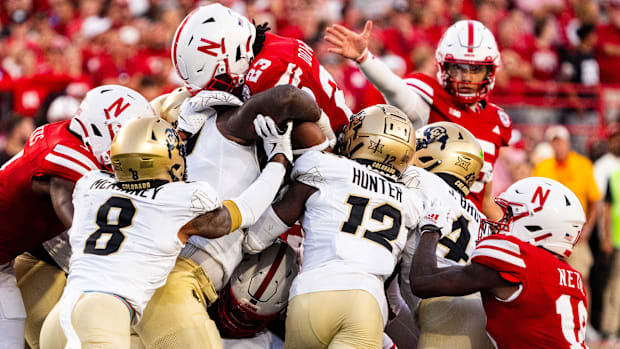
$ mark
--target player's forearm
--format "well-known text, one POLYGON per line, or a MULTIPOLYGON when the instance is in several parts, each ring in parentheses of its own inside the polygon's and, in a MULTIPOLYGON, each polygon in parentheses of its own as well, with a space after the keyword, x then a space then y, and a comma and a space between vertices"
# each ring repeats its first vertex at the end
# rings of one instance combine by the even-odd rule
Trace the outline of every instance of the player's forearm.
POLYGON ((180 230, 178 235, 182 242, 184 242, 192 235, 199 235, 206 238, 213 239, 223 236, 231 232, 233 220, 231 213, 225 205, 214 210, 202 214, 185 224, 180 230))
POLYGON ((495 203, 494 199, 492 195, 492 180, 486 184, 485 189, 482 205, 482 213, 490 220, 495 221, 500 221, 503 217, 504 213, 501 207, 495 203))
POLYGON ((439 233, 423 233, 417 248, 414 254, 409 277, 412 292, 417 296, 421 298, 425 298, 438 296, 456 292, 452 287, 455 281, 454 279, 459 276, 460 267, 440 268, 437 267, 436 249, 440 237, 439 233))
POLYGON ((255 114, 269 115, 278 124, 290 119, 295 120, 316 122, 320 119, 321 111, 319 107, 311 96, 307 93, 291 85, 279 85, 253 96, 247 103, 252 103, 251 107, 255 114))
POLYGON ((236 227, 234 225, 232 230, 239 228, 246 228, 254 224, 265 210, 270 206, 276 195, 286 172, 286 168, 280 161, 281 154, 277 154, 267 165, 263 170, 258 178, 242 193, 237 197, 231 200, 238 208, 241 218, 236 227))
POLYGON ((56 177, 52 177, 50 180, 50 184, 49 188, 51 201, 56 214, 66 228, 71 228, 74 210, 74 208, 72 201, 72 196, 75 183, 68 180, 56 177))
POLYGON ((424 101, 420 95, 413 91, 411 87, 406 84, 404 80, 395 74, 381 61, 369 53, 368 57, 359 65, 360 70, 367 78, 383 95, 388 103, 397 107, 407 114, 413 123, 416 129, 426 124, 429 116, 426 110, 430 110, 428 104, 424 101))
POLYGON ((249 228, 243 242, 243 249, 245 253, 255 254, 261 252, 272 244, 278 237, 289 229, 289 226, 280 219, 273 209, 273 207, 269 207, 261 216, 256 223, 249 227, 249 228))

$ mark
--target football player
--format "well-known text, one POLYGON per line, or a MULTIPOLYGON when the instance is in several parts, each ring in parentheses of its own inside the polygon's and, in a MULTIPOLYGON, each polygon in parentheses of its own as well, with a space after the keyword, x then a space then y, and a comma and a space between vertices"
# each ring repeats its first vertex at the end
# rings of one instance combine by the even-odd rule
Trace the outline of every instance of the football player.
POLYGON ((301 270, 291 286, 286 323, 285 348, 315 348, 332 347, 381 348, 388 309, 384 291, 384 282, 391 274, 409 236, 409 228, 417 226, 422 210, 422 197, 396 181, 412 160, 415 150, 415 136, 413 127, 406 115, 395 107, 387 105, 377 105, 365 109, 352 117, 337 148, 341 156, 315 151, 307 152, 297 159, 292 175, 295 181, 288 189, 281 200, 272 205, 249 231, 243 245, 250 253, 261 250, 299 219, 305 234, 303 242, 303 262, 301 270))
MULTIPOLYGON (((184 19, 176 31, 172 45, 172 60, 178 74, 183 80, 190 93, 195 94, 203 90, 220 90, 234 93, 246 100, 251 96, 278 85, 292 85, 310 94, 322 110, 322 115, 319 124, 328 138, 335 143, 334 132, 340 132, 352 113, 345 103, 344 94, 338 87, 331 75, 320 65, 312 49, 304 42, 291 38, 287 38, 268 33, 267 24, 255 26, 246 18, 219 4, 212 4, 197 8, 184 19)), ((198 122, 190 125, 182 125, 181 129, 191 134, 196 133, 202 123, 198 122)))
POLYGON ((500 147, 507 145, 511 135, 512 126, 510 117, 499 107, 488 102, 488 96, 494 86, 496 71, 500 64, 500 54, 493 34, 480 21, 464 20, 455 23, 444 32, 435 53, 438 67, 437 80, 421 73, 413 73, 402 79, 396 75, 383 63, 368 51, 368 41, 372 28, 372 22, 367 22, 363 32, 358 34, 336 24, 328 28, 325 39, 334 46, 329 50, 356 61, 363 74, 382 92, 388 102, 398 107, 406 113, 418 128, 425 124, 440 121, 450 121, 464 126, 478 139, 484 152, 485 162, 479 178, 471 187, 469 198, 490 218, 497 219, 501 218, 501 211, 493 202, 491 195, 492 168, 499 154, 500 147))
POLYGON ((576 195, 559 182, 541 177, 531 177, 516 182, 495 200, 504 210, 502 221, 482 221, 483 231, 493 231, 497 233, 484 238, 478 242, 472 254, 470 264, 437 267, 437 242, 446 237, 450 230, 438 228, 452 225, 453 219, 448 208, 439 203, 427 213, 436 218, 434 223, 420 226, 421 238, 413 258, 410 280, 413 293, 422 298, 441 296, 461 296, 480 291, 487 319, 486 330, 497 348, 585 348, 584 339, 587 318, 586 297, 580 274, 566 263, 565 258, 570 255, 585 222, 585 213, 576 195))
MULTIPOLYGON (((454 265, 464 265, 469 262, 477 240, 481 220, 486 218, 466 196, 483 165, 482 150, 474 136, 462 126, 449 122, 436 122, 428 125, 416 131, 417 147, 413 165, 404 174, 403 182, 410 188, 433 191, 451 210, 455 217, 450 228, 451 232, 438 242, 436 253, 439 265, 447 267, 454 265)), ((479 293, 464 297, 446 297, 425 299, 421 301, 410 292, 409 275, 415 244, 407 244, 400 270, 401 293, 409 306, 416 314, 417 323, 420 329, 418 348, 481 348, 493 348, 485 330, 486 318, 479 293)))
MULTIPOLYGON (((254 116, 260 113, 271 116, 277 124, 290 119, 311 121, 298 123, 293 130, 293 138, 309 140, 315 139, 317 144, 324 143, 327 139, 313 122, 319 119, 320 109, 309 95, 290 85, 278 86, 253 96, 240 107, 232 105, 213 107, 218 112, 216 116, 208 118, 197 134, 188 140, 187 170, 188 179, 192 181, 207 181, 221 196, 234 197, 242 193, 260 175, 260 167, 255 140, 259 138, 251 125, 254 116), (308 124, 315 128, 314 138, 312 133, 296 135, 296 129, 308 124)), ((144 312, 143 320, 134 328, 147 347, 154 345, 189 348, 204 348, 210 345, 204 332, 204 319, 209 319, 206 307, 217 299, 217 292, 225 286, 236 266, 241 262, 243 233, 240 229, 217 239, 206 239, 197 236, 191 237, 180 254, 187 259, 171 273, 166 284, 156 292, 144 312), (197 303, 193 294, 205 294, 197 303)), ((215 96, 223 96, 221 91, 206 91, 215 96)), ((255 211, 254 215, 259 216, 263 213, 255 211)), ((223 103, 220 97, 212 97, 223 103)))
POLYGON ((269 162, 259 177, 244 193, 233 199, 220 202, 214 189, 206 182, 183 182, 185 175, 184 147, 171 124, 157 117, 139 118, 128 123, 122 128, 112 144, 111 156, 114 175, 93 170, 77 182, 73 198, 76 209, 73 226, 69 232, 73 253, 70 264, 70 271, 62 298, 45 321, 41 335, 41 348, 57 348, 102 345, 117 348, 129 348, 131 324, 139 322, 145 306, 156 289, 164 284, 184 243, 193 235, 215 238, 254 223, 252 211, 263 212, 276 195, 292 155, 290 143, 291 121, 286 131, 280 134, 271 118, 258 115, 254 123, 257 132, 263 139, 269 162))
MULTIPOLYGON (((23 345, 25 312, 20 292, 17 288, 12 264, 15 257, 24 252, 36 250, 43 242, 61 233, 71 225, 73 214, 71 198, 75 182, 88 171, 110 167, 109 148, 115 134, 121 126, 137 114, 154 115, 153 111, 144 97, 131 89, 116 85, 104 85, 89 91, 73 119, 42 126, 36 129, 29 138, 23 150, 0 168, 0 276, 0 332, 4 334, 0 340, 0 345, 23 345)), ((29 311, 28 322, 29 338, 38 343, 38 331, 45 316, 53 304, 47 304, 46 310, 33 314, 29 311)), ((41 282, 42 274, 32 272, 22 287, 26 293, 34 289, 33 283, 41 282)), ((39 300, 26 296, 28 309, 40 309, 39 300)), ((61 272, 57 270, 56 277, 63 277, 61 272)), ((37 268, 48 274, 46 268, 37 268)))

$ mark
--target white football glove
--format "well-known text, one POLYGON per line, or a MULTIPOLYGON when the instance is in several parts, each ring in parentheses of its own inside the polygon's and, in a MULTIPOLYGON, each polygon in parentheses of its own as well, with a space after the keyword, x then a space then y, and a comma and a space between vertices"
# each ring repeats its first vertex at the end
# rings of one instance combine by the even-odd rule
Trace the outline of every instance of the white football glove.
POLYGON ((279 153, 283 154, 289 162, 293 163, 293 155, 290 135, 292 131, 292 121, 287 122, 287 127, 283 132, 279 130, 272 118, 258 114, 253 122, 256 133, 262 138, 265 151, 269 161, 274 156, 279 153))
POLYGON ((453 220, 451 211, 448 206, 444 204, 438 199, 433 199, 430 203, 425 206, 419 225, 420 229, 420 232, 431 231, 440 233, 442 238, 451 232, 452 228, 452 222, 453 220))
POLYGON ((241 100, 232 94, 223 91, 209 90, 204 90, 199 92, 196 96, 190 98, 189 102, 193 110, 200 112, 209 109, 214 106, 240 106, 244 103, 241 100))
POLYGON ((198 93, 196 96, 186 99, 181 106, 179 113, 177 130, 185 132, 194 135, 202 128, 204 124, 209 118, 217 115, 214 106, 240 106, 244 103, 233 95, 223 91, 216 91, 206 90, 198 93))

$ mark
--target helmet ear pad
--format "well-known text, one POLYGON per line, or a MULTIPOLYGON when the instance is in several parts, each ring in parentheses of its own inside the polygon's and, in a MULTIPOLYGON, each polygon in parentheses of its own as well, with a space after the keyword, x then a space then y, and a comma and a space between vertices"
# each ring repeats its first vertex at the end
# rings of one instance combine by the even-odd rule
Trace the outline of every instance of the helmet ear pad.
POLYGON ((349 124, 345 128, 337 146, 337 153, 368 166, 382 174, 399 177, 412 162, 416 143, 414 127, 408 117, 399 109, 391 105, 379 104, 364 109, 352 117, 349 124))

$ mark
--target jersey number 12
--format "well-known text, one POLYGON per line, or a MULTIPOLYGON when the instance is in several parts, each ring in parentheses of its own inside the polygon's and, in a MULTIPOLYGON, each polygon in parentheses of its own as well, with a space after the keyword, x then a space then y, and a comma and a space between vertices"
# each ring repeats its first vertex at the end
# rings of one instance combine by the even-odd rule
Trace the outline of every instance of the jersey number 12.
MULTIPOLYGON (((391 252, 393 248, 390 242, 397 239, 399 234, 402 220, 401 211, 388 203, 385 203, 373 208, 371 215, 372 219, 379 222, 383 222, 385 217, 392 219, 392 224, 389 228, 378 231, 373 231, 365 230, 363 236, 365 238, 373 241, 385 247, 391 252)), ((358 196, 350 195, 347 199, 346 203, 352 206, 348 218, 342 225, 341 231, 355 235, 359 227, 362 223, 366 209, 369 203, 370 199, 358 196)))

